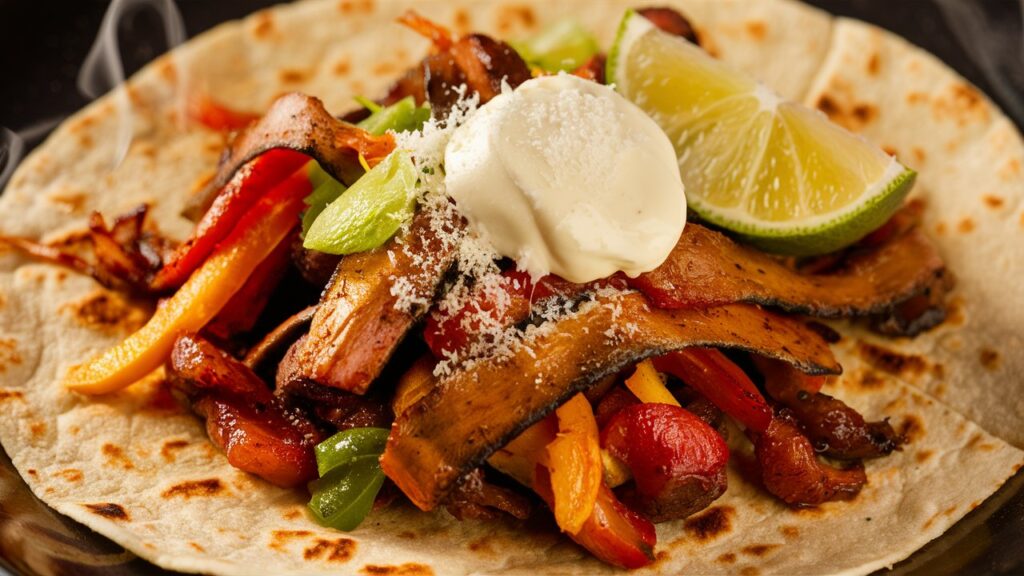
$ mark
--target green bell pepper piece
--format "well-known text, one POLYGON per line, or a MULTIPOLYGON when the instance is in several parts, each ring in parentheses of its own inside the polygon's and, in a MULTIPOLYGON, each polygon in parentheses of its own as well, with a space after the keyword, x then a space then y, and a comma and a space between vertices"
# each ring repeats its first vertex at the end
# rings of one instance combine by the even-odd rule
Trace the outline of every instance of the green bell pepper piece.
POLYGON ((343 255, 366 251, 378 247, 392 237, 406 219, 411 217, 415 211, 417 174, 414 164, 406 152, 395 151, 367 173, 320 212, 306 232, 304 246, 309 249, 331 254, 343 255))

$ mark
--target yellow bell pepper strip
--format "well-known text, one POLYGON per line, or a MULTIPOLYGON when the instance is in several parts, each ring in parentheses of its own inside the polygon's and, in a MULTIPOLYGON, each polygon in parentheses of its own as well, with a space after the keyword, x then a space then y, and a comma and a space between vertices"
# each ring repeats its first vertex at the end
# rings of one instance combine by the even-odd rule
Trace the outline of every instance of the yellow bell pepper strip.
POLYGON ((311 190, 304 168, 295 173, 264 196, 244 217, 213 253, 177 292, 160 306, 144 327, 116 346, 85 363, 70 369, 64 384, 72 390, 87 394, 106 394, 122 389, 137 381, 162 365, 169 355, 176 338, 183 333, 200 331, 218 313, 244 284, 251 274, 276 248, 298 224, 299 215, 305 207, 303 200, 311 190))
POLYGON ((537 466, 542 466, 546 467, 548 463, 546 448, 556 437, 558 425, 555 415, 550 415, 525 430, 518 436, 489 457, 488 462, 491 466, 512 478, 524 486, 531 488, 535 486, 537 466))
POLYGON ((680 406, 679 402, 666 387, 660 375, 650 359, 646 359, 636 365, 635 373, 624 381, 626 386, 642 403, 662 403, 680 406))
POLYGON ((556 438, 546 447, 553 497, 553 510, 557 524, 563 531, 576 535, 593 512, 603 477, 603 470, 597 424, 590 405, 581 392, 557 409, 558 432, 556 438))

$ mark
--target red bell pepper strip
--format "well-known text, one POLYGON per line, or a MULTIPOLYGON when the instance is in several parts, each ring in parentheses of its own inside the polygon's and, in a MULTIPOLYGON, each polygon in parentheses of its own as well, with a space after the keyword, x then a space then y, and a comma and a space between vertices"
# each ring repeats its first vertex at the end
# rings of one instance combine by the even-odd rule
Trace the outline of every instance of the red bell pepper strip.
POLYGON ((718 350, 709 348, 689 348, 653 359, 654 365, 659 371, 676 376, 703 395, 725 413, 755 432, 762 432, 767 429, 772 419, 772 410, 748 376, 718 350))
POLYGON ((302 154, 286 149, 274 149, 263 154, 239 170, 218 194, 213 204, 200 221, 191 237, 178 247, 174 253, 157 273, 151 283, 152 289, 157 292, 171 290, 182 285, 195 270, 205 261, 216 245, 228 235, 242 218, 266 193, 292 175, 310 160, 302 154))
POLYGON ((305 207, 304 199, 310 192, 310 183, 304 172, 297 172, 263 196, 180 289, 160 306, 145 326, 111 349, 82 365, 72 368, 64 382, 70 389, 87 394, 109 393, 127 387, 161 366, 169 355, 176 339, 180 334, 199 331, 220 311, 245 283, 252 273, 298 225, 298 216, 305 207))
MULTIPOLYGON (((620 502, 610 488, 602 483, 592 512, 577 534, 568 534, 571 538, 600 560, 609 564, 628 569, 639 568, 651 564, 654 559, 653 549, 656 543, 656 532, 653 523, 620 502)), ((550 486, 550 477, 546 468, 538 466, 534 490, 551 506, 553 497, 550 486)))

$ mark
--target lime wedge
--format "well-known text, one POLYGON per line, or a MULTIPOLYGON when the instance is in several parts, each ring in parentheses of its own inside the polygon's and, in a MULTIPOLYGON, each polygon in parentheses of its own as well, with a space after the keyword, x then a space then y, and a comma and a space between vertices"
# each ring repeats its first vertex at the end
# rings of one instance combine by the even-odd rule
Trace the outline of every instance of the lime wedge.
POLYGON ((621 24, 608 61, 607 75, 618 91, 648 113, 668 135, 675 147, 690 207, 707 221, 734 232, 763 249, 794 255, 809 255, 830 252, 854 242, 886 221, 898 209, 917 175, 867 141, 831 123, 823 114, 777 96, 763 85, 683 39, 661 31, 641 15, 628 10, 621 24))

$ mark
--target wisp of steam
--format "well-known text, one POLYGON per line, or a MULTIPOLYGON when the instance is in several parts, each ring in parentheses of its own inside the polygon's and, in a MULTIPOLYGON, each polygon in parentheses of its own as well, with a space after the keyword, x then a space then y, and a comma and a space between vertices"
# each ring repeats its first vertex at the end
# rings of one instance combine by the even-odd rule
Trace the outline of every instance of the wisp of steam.
POLYGON ((3 186, 9 179, 24 153, 25 146, 24 141, 18 134, 4 127, 0 127, 0 186, 3 186))
POLYGON ((961 0, 935 0, 957 41, 981 71, 992 88, 993 94, 1000 102, 1005 112, 1020 125, 1024 125, 1024 0, 1018 0, 1019 19, 996 18, 985 12, 984 3, 961 0))
MULTIPOLYGON (((959 43, 985 76, 1006 112, 1019 124, 1024 124, 1024 37, 1024 0, 1019 0, 1020 21, 998 20, 985 12, 978 3, 961 0, 936 0, 935 4, 939 7, 959 43)), ((185 31, 180 13, 172 0, 113 0, 108 8, 96 39, 79 73, 78 88, 87 97, 96 98, 121 84, 125 79, 118 38, 119 24, 123 18, 145 7, 153 8, 162 18, 168 50, 185 41, 185 31)), ((0 191, 4 187, 23 155, 27 146, 54 128, 63 118, 50 118, 16 132, 0 127, 0 191)), ((125 92, 118 94, 120 127, 114 165, 120 164, 129 149, 132 133, 131 105, 125 92)), ((180 90, 180 109, 184 108, 184 91, 180 90)))
MULTIPOLYGON (((77 85, 80 92, 93 99, 121 85, 126 80, 118 36, 119 26, 122 19, 145 7, 153 8, 161 16, 168 50, 183 43, 185 39, 185 29, 180 13, 172 0, 113 0, 105 14, 98 35, 79 72, 77 85)), ((113 165, 118 166, 127 153, 133 133, 131 103, 126 91, 119 91, 115 95, 119 117, 118 140, 113 165)))
MULTIPOLYGON (((121 21, 144 8, 151 8, 159 15, 163 25, 167 49, 171 49, 183 43, 186 38, 183 20, 173 0, 113 0, 106 11, 96 38, 78 74, 77 87, 82 94, 91 99, 95 99, 123 83, 125 76, 118 34, 121 21)), ((55 128, 64 118, 60 116, 39 121, 16 132, 0 126, 0 191, 6 185, 29 145, 39 140, 55 128)), ((127 93, 122 91, 116 95, 119 118, 118 140, 114 160, 114 168, 124 159, 130 145, 133 132, 131 106, 127 93)), ((185 96, 184 91, 180 91, 181 110, 184 109, 185 96)))

